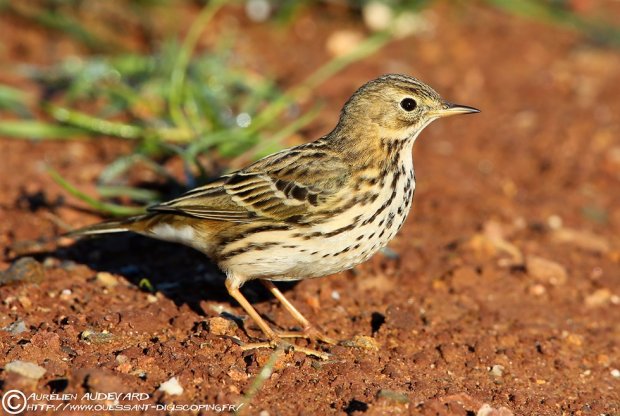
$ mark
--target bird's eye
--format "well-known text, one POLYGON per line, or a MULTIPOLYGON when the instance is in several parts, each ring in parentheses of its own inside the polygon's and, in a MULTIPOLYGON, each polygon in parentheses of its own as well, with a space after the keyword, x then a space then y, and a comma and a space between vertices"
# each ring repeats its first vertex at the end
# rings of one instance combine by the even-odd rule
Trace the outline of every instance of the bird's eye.
POLYGON ((405 109, 404 110, 409 112, 414 110, 417 106, 417 104, 415 100, 411 98, 404 98, 400 103, 401 108, 405 109))

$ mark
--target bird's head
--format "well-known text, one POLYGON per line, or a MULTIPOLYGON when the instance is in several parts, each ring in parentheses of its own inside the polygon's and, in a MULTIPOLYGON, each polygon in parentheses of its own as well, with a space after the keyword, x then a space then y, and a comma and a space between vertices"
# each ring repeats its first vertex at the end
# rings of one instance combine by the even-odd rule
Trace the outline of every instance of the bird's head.
POLYGON ((441 98, 432 88, 415 78, 403 75, 389 74, 378 78, 367 83, 358 89, 356 93, 349 99, 343 108, 339 124, 341 128, 369 133, 374 132, 383 139, 415 139, 422 129, 437 118, 458 114, 475 113, 480 111, 472 107, 450 103, 441 98))

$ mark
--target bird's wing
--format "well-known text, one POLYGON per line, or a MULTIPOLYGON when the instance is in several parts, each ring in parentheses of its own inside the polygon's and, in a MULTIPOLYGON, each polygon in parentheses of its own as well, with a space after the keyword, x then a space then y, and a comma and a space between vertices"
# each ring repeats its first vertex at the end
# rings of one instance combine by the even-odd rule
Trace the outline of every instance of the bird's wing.
POLYGON ((304 215, 311 211, 319 209, 348 182, 350 167, 336 153, 325 150, 320 146, 310 144, 288 149, 266 157, 244 169, 222 177, 211 183, 192 190, 174 200, 149 208, 151 212, 170 213, 198 218, 242 223, 266 220, 297 222, 304 220, 304 215))

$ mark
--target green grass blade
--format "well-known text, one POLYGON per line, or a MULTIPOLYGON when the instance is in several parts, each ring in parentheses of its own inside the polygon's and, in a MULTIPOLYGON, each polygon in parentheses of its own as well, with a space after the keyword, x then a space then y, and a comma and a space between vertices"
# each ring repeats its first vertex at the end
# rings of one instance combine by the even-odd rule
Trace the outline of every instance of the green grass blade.
POLYGON ((4 120, 0 122, 0 136, 8 137, 18 139, 60 140, 79 139, 84 139, 84 131, 76 128, 56 125, 34 120, 4 120))
POLYGON ((124 186, 103 185, 97 187, 98 193, 104 198, 128 197, 133 200, 149 204, 159 200, 160 196, 159 192, 143 188, 139 188, 124 186))
POLYGON ((93 209, 99 212, 119 217, 122 217, 141 214, 145 212, 145 209, 140 207, 130 207, 107 203, 98 200, 84 193, 71 184, 56 171, 50 168, 49 167, 48 171, 53 180, 66 191, 73 196, 89 205, 93 209))
POLYGON ((75 110, 49 105, 48 109, 52 116, 57 120, 64 123, 79 127, 90 132, 104 135, 108 135, 126 139, 137 139, 144 136, 144 132, 142 128, 124 123, 110 121, 92 116, 75 110))
POLYGON ((28 104, 28 97, 25 92, 15 88, 0 84, 0 109, 7 109, 25 115, 29 115, 28 104))
POLYGON ((534 0, 486 0, 486 2, 498 8, 521 16, 538 20, 543 22, 556 24, 575 29, 596 40, 604 44, 615 46, 620 46, 620 28, 605 22, 599 22, 582 17, 572 11, 534 0))
POLYGON ((47 10, 43 10, 33 13, 27 12, 7 2, 2 4, 8 12, 33 21, 42 26, 63 32, 80 42, 93 51, 102 52, 117 51, 125 49, 120 44, 113 43, 108 40, 104 41, 89 31, 75 19, 67 14, 57 13, 47 10))
POLYGON ((174 65, 171 75, 170 84, 169 107, 170 115, 175 125, 184 128, 188 128, 189 124, 183 113, 182 107, 182 103, 184 92, 184 87, 187 70, 188 65, 200 35, 215 14, 225 3, 221 0, 212 1, 206 6, 205 6, 191 26, 188 34, 184 40, 176 59, 174 65))

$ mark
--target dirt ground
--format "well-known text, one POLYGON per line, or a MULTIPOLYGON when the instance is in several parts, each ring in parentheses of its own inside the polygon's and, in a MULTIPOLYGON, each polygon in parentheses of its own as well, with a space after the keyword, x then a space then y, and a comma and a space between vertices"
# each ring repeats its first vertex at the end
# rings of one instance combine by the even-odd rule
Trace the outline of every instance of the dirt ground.
MULTIPOLYGON (((358 338, 358 347, 326 347, 298 339, 299 344, 328 350, 333 356, 324 362, 294 352, 279 358, 270 377, 257 392, 251 387, 272 355, 271 350, 242 351, 227 334, 247 342, 260 333, 226 293, 221 275, 203 256, 187 248, 130 235, 84 241, 21 262, 17 273, 30 280, 0 287, 0 362, 29 361, 46 369, 37 381, 5 368, 0 374, 2 392, 14 389, 39 393, 134 392, 150 394, 144 401, 120 401, 133 404, 239 404, 248 396, 243 412, 262 415, 313 414, 520 415, 620 415, 620 75, 620 53, 590 43, 578 33, 508 15, 472 3, 455 9, 439 3, 423 13, 431 27, 419 35, 396 41, 377 54, 343 71, 314 92, 328 103, 319 120, 302 133, 307 141, 327 132, 335 124, 340 106, 359 85, 383 73, 396 72, 414 75, 434 86, 445 98, 482 109, 479 115, 438 121, 424 131, 414 150, 417 185, 412 211, 402 231, 389 246, 396 255, 378 255, 351 271, 284 287, 288 298, 330 336, 340 339, 358 338), (183 388, 181 395, 164 394, 158 387, 174 376, 183 388), (154 285, 154 293, 139 285, 145 277, 154 285)), ((95 177, 112 159, 128 151, 128 144, 106 138, 98 141, 59 143, 0 140, 0 269, 15 268, 13 244, 62 233, 57 220, 78 227, 101 219, 83 210, 49 178, 44 165, 49 164, 82 189, 94 193, 95 177)), ((355 20, 330 9, 304 14, 283 30, 243 21, 237 47, 254 66, 276 74, 282 85, 292 85, 328 59, 325 42, 337 29, 364 30, 355 20)), ((5 17, 0 23, 3 40, 0 58, 4 62, 47 64, 80 50, 77 46, 5 17)), ((264 317, 281 330, 295 327, 292 319, 260 285, 248 284, 243 290, 264 317)), ((3 80, 22 87, 29 86, 6 67, 0 72, 3 80)), ((181 13, 188 23, 196 10, 181 13)), ((52 414, 51 409, 27 414, 52 414)), ((231 18, 225 12, 217 22, 231 18)))

